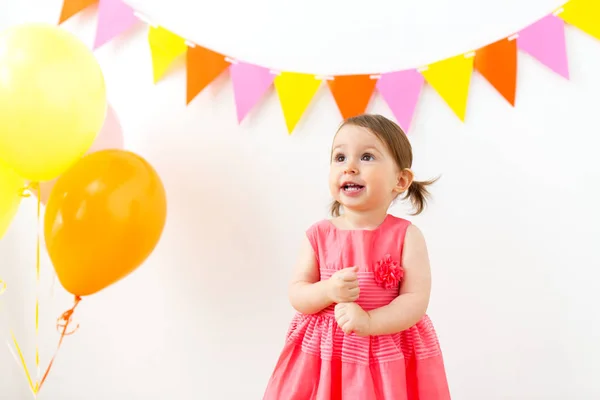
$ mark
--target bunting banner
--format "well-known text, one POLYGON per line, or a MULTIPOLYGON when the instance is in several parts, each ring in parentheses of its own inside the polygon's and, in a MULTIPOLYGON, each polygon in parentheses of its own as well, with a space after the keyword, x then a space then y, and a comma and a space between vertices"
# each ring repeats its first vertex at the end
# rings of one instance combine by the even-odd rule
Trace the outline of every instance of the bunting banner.
POLYGON ((115 38, 122 36, 140 21, 148 25, 148 43, 151 55, 154 84, 162 80, 176 60, 184 56, 186 72, 186 101, 189 105, 200 93, 218 77, 227 71, 231 79, 238 123, 242 123, 246 117, 260 102, 272 87, 277 92, 288 133, 292 133, 304 116, 321 85, 325 82, 343 119, 366 112, 375 92, 381 96, 404 131, 410 131, 422 90, 425 85, 431 86, 460 122, 466 120, 472 73, 480 74, 498 94, 511 106, 515 107, 517 94, 517 71, 519 52, 526 53, 542 66, 569 80, 569 70, 565 36, 565 24, 570 25, 600 41, 600 0, 570 0, 551 13, 521 29, 482 47, 424 65, 400 71, 375 71, 371 74, 355 74, 328 76, 290 71, 275 71, 267 66, 254 65, 202 46, 178 35, 176 30, 158 25, 161 21, 150 21, 121 0, 64 0, 58 22, 62 24, 77 14, 96 5, 98 12, 94 49, 105 45, 115 38))
POLYGON ((517 69, 517 47, 515 38, 506 38, 498 41, 484 47, 477 51, 475 55, 474 68, 508 101, 511 106, 515 105, 517 69))
POLYGON ((234 97, 238 122, 240 124, 250 111, 262 98, 273 84, 275 77, 269 69, 248 63, 236 62, 230 66, 230 74, 232 81, 234 97))
POLYGON ((291 134, 304 113, 321 84, 321 80, 310 74, 287 72, 283 72, 274 79, 274 84, 278 94, 289 134, 291 134))
POLYGON ((59 24, 65 22, 73 16, 93 5, 98 3, 98 0, 64 0, 61 12, 59 19, 59 24))
POLYGON ((199 46, 194 46, 187 49, 187 105, 205 88, 224 71, 225 71, 230 64, 223 55, 199 46))
POLYGON ((151 54, 154 83, 160 81, 171 65, 178 57, 182 56, 186 53, 188 48, 184 39, 173 33, 161 27, 153 27, 151 26, 148 31, 148 41, 151 54))
POLYGON ((114 38, 122 34, 134 26, 138 21, 133 9, 121 0, 100 0, 98 4, 98 19, 94 45, 94 49, 100 47, 114 38))
POLYGON ((424 76, 415 69, 400 71, 382 74, 377 81, 377 89, 390 108, 398 123, 406 133, 409 131, 413 116, 420 96, 421 90, 424 85, 424 76))
POLYGON ((335 76, 333 80, 328 80, 327 83, 343 118, 346 119, 356 115, 364 113, 375 89, 376 81, 369 75, 348 75, 344 76, 335 76))
POLYGON ((592 36, 600 40, 600 2, 597 0, 572 0, 563 6, 560 16, 565 22, 578 28, 592 36))
POLYGON ((517 45, 519 49, 529 54, 545 65, 553 71, 567 79, 569 78, 569 72, 566 48, 564 25, 564 21, 553 15, 549 15, 532 24, 519 32, 517 39, 517 45))
POLYGON ((421 72, 425 79, 438 93, 461 121, 464 121, 466 112, 469 89, 473 67, 474 53, 452 57, 432 64, 427 67, 421 72))

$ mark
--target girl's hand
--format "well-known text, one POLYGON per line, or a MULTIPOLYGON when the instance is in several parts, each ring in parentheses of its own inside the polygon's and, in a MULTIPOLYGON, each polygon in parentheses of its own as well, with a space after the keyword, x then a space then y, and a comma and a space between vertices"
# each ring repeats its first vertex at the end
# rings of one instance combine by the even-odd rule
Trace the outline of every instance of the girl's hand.
POLYGON ((371 319, 369 314, 357 304, 352 302, 350 303, 340 303, 335 306, 335 319, 342 330, 347 334, 354 333, 359 336, 369 336, 371 319))
POLYGON ((338 303, 353 302, 358 299, 360 291, 357 275, 358 267, 354 266, 355 267, 346 268, 335 272, 327 281, 326 289, 327 291, 327 295, 333 303, 338 303))

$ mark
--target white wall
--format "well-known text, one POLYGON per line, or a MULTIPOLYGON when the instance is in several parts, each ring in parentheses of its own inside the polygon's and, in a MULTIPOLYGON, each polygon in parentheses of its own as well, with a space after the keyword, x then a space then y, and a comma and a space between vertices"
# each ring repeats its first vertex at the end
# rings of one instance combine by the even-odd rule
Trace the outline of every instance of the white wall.
MULTIPOLYGON (((181 68, 154 87, 144 28, 139 30, 96 51, 107 78, 109 99, 122 119, 127 147, 146 157, 159 170, 168 191, 169 217, 162 241, 147 263, 129 278, 83 302, 76 316, 82 328, 66 341, 40 399, 259 399, 282 345, 292 311, 286 297, 287 278, 304 228, 325 215, 328 198, 326 179, 329 143, 340 119, 329 91, 323 87, 294 135, 289 138, 275 93, 271 93, 240 127, 236 122, 231 83, 225 76, 185 107, 185 71, 181 68)), ((520 55, 517 107, 512 109, 479 75, 474 75, 466 124, 461 124, 430 86, 425 88, 410 136, 414 146, 418 178, 444 174, 433 190, 435 198, 428 211, 414 220, 428 237, 435 280, 430 311, 442 341, 452 392, 456 400, 591 400, 599 398, 600 326, 597 309, 600 256, 595 247, 600 236, 598 96, 600 89, 600 43, 570 27, 567 38, 572 79, 566 82, 526 55, 520 55)), ((416 2, 373 1, 373 6, 364 11, 362 1, 242 2, 136 1, 142 11, 179 33, 229 55, 271 67, 323 73, 372 72, 415 66, 461 52, 509 34, 553 10, 561 1, 487 1, 467 0, 416 2), (293 23, 292 14, 304 18, 293 23)), ((27 200, 0 248, 3 262, 0 271, 10 288, 0 300, 0 331, 5 339, 12 328, 21 342, 29 362, 33 362, 35 276, 34 272, 35 202, 27 200)), ((70 299, 58 285, 52 290, 51 266, 43 256, 41 357, 47 361, 56 343, 53 320, 70 305, 70 299)), ((56 21, 60 8, 60 0, 29 0, 7 4, 0 14, 0 28, 26 21, 56 21)), ((28 398, 24 376, 7 350, 0 350, 0 399, 28 398)), ((91 46, 93 39, 93 12, 65 24, 91 46)), ((378 95, 369 111, 391 114, 378 95)))

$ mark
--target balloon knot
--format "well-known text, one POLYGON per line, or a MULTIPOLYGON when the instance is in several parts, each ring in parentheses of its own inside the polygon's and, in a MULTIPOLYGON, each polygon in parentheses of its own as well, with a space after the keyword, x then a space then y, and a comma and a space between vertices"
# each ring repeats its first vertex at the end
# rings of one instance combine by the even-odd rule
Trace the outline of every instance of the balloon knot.
POLYGON ((63 313, 57 320, 56 327, 60 334, 64 336, 70 335, 76 332, 79 328, 78 322, 74 327, 70 327, 73 321, 73 315, 77 306, 81 300, 81 296, 75 296, 75 301, 73 307, 63 313))
POLYGON ((20 196, 26 198, 31 197, 32 193, 36 192, 38 191, 40 187, 39 182, 30 182, 27 186, 21 189, 20 196))

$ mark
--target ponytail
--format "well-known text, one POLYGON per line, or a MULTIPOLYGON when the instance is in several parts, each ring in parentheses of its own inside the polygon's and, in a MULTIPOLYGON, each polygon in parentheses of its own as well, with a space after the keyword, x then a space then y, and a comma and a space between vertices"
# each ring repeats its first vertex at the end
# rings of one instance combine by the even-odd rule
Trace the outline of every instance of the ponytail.
POLYGON ((333 201, 330 206, 330 214, 334 217, 339 217, 341 213, 341 202, 340 204, 337 200, 333 200, 333 201))
POLYGON ((426 181, 413 181, 409 187, 403 199, 410 199, 413 207, 414 211, 411 215, 418 215, 425 209, 430 193, 427 187, 432 184, 436 182, 438 178, 426 181))

